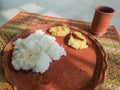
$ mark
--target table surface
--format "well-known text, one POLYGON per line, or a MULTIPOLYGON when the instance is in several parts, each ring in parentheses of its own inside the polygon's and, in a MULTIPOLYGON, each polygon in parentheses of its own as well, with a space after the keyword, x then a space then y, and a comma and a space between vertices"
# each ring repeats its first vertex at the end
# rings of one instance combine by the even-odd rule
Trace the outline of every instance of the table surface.
MULTIPOLYGON (((25 12, 20 12, 13 18, 5 24, 0 28, 0 61, 2 60, 3 52, 3 50, 6 45, 10 40, 12 38, 17 34, 21 32, 26 29, 29 29, 33 27, 40 27, 38 26, 42 25, 57 23, 66 23, 70 25, 76 26, 78 28, 85 30, 89 32, 90 30, 91 23, 83 21, 75 20, 67 18, 65 18, 51 17, 38 14, 25 12)), ((103 47, 106 53, 107 53, 108 59, 108 69, 107 78, 105 82, 105 88, 109 88, 110 85, 112 85, 116 87, 116 88, 120 88, 120 87, 117 86, 120 86, 120 54, 119 56, 120 50, 120 41, 119 43, 120 37, 118 35, 117 31, 115 27, 116 26, 110 26, 105 34, 101 37, 96 37, 96 38, 103 47)), ((3 77, 4 77, 3 70, 1 66, 0 69, 0 88, 4 85, 11 87, 6 83, 3 77)), ((116 89, 111 89, 114 90, 116 89)), ((105 90, 104 88, 103 90, 105 90)))

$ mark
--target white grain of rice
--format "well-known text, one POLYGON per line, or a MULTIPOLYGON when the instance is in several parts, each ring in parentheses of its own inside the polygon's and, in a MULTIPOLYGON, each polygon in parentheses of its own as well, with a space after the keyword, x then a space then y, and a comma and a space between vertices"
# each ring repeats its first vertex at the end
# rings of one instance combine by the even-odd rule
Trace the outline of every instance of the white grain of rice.
POLYGON ((39 72, 43 73, 47 70, 48 70, 49 67, 53 60, 59 60, 63 55, 66 56, 66 52, 64 48, 62 47, 56 42, 56 38, 52 36, 46 34, 41 30, 37 30, 36 32, 31 34, 27 37, 23 39, 20 38, 16 40, 13 44, 14 44, 14 49, 12 59, 12 64, 15 70, 21 70, 19 69, 26 70, 32 70, 34 72, 39 72))

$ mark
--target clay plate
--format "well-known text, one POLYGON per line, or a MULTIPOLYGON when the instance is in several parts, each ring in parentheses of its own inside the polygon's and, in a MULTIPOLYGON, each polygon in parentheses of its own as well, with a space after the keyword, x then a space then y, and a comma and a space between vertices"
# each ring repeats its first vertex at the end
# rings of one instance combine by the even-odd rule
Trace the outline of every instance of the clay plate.
POLYGON ((89 33, 72 26, 67 25, 70 27, 71 31, 79 31, 86 37, 87 41, 87 43, 89 47, 86 49, 77 50, 72 48, 67 45, 67 37, 56 37, 56 41, 66 49, 67 55, 68 56, 64 56, 59 60, 61 61, 56 61, 52 62, 48 70, 44 73, 43 74, 39 73, 34 73, 30 70, 31 71, 26 71, 22 70, 18 71, 14 70, 13 66, 11 65, 11 61, 13 49, 13 42, 18 38, 24 38, 39 29, 41 29, 47 33, 50 34, 46 31, 53 26, 47 26, 36 28, 30 29, 23 32, 12 39, 7 45, 4 50, 3 62, 3 66, 5 71, 5 77, 8 82, 13 85, 13 87, 17 90, 93 90, 100 84, 104 81, 105 77, 106 67, 107 69, 106 55, 103 49, 96 39, 90 34, 89 33))

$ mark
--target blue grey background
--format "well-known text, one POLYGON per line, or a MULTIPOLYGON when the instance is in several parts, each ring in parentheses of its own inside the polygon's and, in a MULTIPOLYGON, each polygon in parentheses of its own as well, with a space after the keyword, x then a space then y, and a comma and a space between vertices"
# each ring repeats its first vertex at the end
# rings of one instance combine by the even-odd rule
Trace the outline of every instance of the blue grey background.
POLYGON ((0 26, 2 26, 4 24, 19 12, 22 11, 24 11, 38 13, 45 15, 61 17, 70 18, 80 20, 91 22, 94 14, 95 7, 101 5, 109 6, 115 9, 116 11, 116 12, 110 24, 110 25, 114 25, 117 29, 120 34, 120 0, 0 0, 0 26))

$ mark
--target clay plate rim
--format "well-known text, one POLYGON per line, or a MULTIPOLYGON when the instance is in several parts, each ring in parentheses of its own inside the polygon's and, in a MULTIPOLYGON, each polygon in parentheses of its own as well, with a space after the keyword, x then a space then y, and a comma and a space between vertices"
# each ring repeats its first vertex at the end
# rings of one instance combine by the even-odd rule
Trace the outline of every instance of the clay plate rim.
MULTIPOLYGON (((95 90, 93 89, 97 88, 97 86, 104 82, 106 74, 107 66, 107 56, 103 48, 100 44, 95 38, 95 36, 93 36, 93 35, 89 33, 84 30, 81 30, 78 28, 77 27, 66 24, 67 26, 75 30, 79 31, 84 34, 93 42, 94 42, 94 43, 99 49, 100 50, 95 53, 100 52, 101 52, 101 53, 103 57, 103 67, 100 71, 99 74, 99 79, 98 76, 96 81, 94 81, 95 76, 96 78, 95 73, 92 79, 91 80, 92 84, 91 82, 88 87, 91 86, 91 89, 95 90)), ((4 49, 4 53, 7 49, 7 46, 9 46, 9 44, 16 40, 18 38, 20 38, 25 32, 27 34, 32 33, 35 31, 33 30, 42 29, 47 29, 54 26, 59 25, 63 25, 64 23, 63 24, 59 23, 51 25, 44 25, 39 27, 31 28, 33 29, 28 29, 19 34, 18 34, 12 39, 10 41, 6 46, 4 49)), ((2 65, 4 69, 5 73, 5 78, 11 85, 11 83, 7 77, 6 66, 8 69, 7 64, 5 60, 4 61, 6 54, 4 54, 3 57, 2 65)), ((13 84, 13 88, 16 90, 17 90, 16 87, 15 88, 13 84)), ((96 72, 97 71, 93 72, 96 73, 96 72)))

